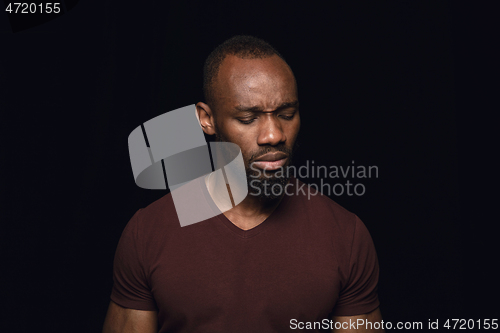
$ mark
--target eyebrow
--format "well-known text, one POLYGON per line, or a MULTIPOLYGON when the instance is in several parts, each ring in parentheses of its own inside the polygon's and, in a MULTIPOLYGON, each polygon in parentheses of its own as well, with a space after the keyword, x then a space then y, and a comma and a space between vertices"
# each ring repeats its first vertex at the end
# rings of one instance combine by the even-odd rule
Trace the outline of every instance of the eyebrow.
MULTIPOLYGON (((239 105, 234 108, 239 112, 256 112, 263 111, 263 108, 258 106, 252 106, 250 107, 239 105)), ((285 108, 298 107, 300 101, 296 100, 295 101, 287 102, 283 103, 277 107, 274 111, 285 108)))

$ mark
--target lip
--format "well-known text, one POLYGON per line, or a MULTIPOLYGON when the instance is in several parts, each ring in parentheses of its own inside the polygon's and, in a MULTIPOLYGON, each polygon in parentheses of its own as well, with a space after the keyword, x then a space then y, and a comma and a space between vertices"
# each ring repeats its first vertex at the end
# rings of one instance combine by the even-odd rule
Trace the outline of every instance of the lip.
POLYGON ((276 170, 284 166, 288 158, 288 157, 285 153, 279 152, 276 152, 272 153, 268 153, 260 157, 254 162, 253 163, 254 166, 260 169, 267 170, 276 170))
POLYGON ((284 158, 279 160, 273 161, 257 161, 253 162, 253 165, 258 168, 264 170, 276 170, 284 166, 288 158, 284 158))
POLYGON ((255 160, 257 161, 277 161, 288 157, 288 155, 282 152, 278 152, 280 151, 276 152, 268 153, 255 160))

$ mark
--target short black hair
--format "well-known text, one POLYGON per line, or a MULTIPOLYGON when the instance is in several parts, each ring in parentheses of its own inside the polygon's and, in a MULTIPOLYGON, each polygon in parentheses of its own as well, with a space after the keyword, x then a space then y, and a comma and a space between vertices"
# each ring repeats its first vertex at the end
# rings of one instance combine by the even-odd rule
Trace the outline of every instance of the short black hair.
POLYGON ((267 42, 257 37, 246 35, 237 35, 228 39, 218 46, 210 53, 205 62, 203 70, 203 94, 205 99, 205 103, 213 107, 214 99, 214 93, 213 84, 219 71, 220 66, 227 55, 234 55, 243 59, 257 59, 266 58, 275 55, 279 56, 286 63, 284 57, 274 48, 267 42))

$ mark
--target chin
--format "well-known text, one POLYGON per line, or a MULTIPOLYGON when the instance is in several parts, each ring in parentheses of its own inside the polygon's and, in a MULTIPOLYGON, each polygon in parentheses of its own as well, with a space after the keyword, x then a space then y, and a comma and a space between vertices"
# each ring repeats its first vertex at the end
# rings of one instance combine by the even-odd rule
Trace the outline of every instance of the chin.
POLYGON ((249 187, 248 191, 249 195, 257 197, 264 200, 274 200, 282 197, 285 192, 284 189, 289 180, 289 177, 268 177, 261 175, 261 177, 257 177, 247 174, 247 182, 249 187))

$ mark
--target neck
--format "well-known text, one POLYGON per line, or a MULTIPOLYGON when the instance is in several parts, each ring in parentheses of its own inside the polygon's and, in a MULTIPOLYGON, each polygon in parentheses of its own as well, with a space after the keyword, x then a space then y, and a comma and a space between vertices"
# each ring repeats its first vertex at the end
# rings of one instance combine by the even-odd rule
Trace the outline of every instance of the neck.
POLYGON ((274 199, 266 199, 248 194, 239 204, 234 205, 234 201, 233 196, 237 197, 240 192, 245 189, 229 186, 225 180, 225 175, 221 172, 217 172, 205 177, 207 188, 215 204, 231 222, 241 229, 246 230, 252 229, 267 219, 280 203, 284 195, 274 199))

